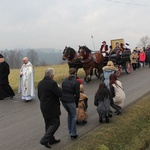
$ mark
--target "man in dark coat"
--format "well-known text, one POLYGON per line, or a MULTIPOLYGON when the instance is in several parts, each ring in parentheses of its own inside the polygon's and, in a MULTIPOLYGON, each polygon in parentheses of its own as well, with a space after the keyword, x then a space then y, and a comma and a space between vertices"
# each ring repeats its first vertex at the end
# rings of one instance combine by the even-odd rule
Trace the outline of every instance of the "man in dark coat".
POLYGON ((38 87, 38 97, 40 101, 40 105, 41 111, 43 115, 45 123, 45 134, 42 138, 40 142, 43 145, 48 148, 52 148, 51 147, 52 144, 60 142, 60 139, 58 140, 55 139, 54 134, 60 125, 60 117, 61 113, 60 108, 60 103, 59 99, 62 95, 62 91, 61 89, 53 79, 54 79, 54 73, 55 73, 53 68, 47 68, 45 72, 45 77, 39 82, 38 87))
POLYGON ((10 73, 10 71, 8 63, 4 60, 4 58, 0 53, 0 100, 2 100, 7 97, 10 97, 12 100, 13 96, 15 96, 14 92, 9 84, 8 77, 8 76, 10 73))

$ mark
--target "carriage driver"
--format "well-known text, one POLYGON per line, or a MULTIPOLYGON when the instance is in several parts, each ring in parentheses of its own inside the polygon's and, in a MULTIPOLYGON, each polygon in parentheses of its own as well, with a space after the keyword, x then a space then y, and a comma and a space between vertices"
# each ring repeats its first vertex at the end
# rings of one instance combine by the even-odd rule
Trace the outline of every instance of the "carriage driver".
POLYGON ((108 46, 106 43, 106 41, 103 41, 101 46, 99 52, 102 53, 102 54, 104 57, 109 55, 108 46))

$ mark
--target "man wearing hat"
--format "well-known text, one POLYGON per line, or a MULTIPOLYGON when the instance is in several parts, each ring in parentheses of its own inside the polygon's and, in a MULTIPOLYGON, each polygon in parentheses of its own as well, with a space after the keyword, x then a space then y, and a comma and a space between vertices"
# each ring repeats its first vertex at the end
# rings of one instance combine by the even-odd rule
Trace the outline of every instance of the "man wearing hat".
POLYGON ((125 43, 125 46, 124 46, 126 50, 131 50, 130 45, 127 43, 125 43))
POLYGON ((10 73, 9 65, 8 64, 4 59, 3 55, 1 53, 0 56, 0 100, 2 100, 7 97, 10 97, 10 99, 14 98, 12 97, 15 96, 14 92, 9 84, 8 77, 8 76, 10 73))
POLYGON ((106 41, 103 41, 101 46, 100 49, 100 54, 101 52, 104 57, 107 55, 108 55, 109 51, 108 53, 108 44, 107 46, 106 41))

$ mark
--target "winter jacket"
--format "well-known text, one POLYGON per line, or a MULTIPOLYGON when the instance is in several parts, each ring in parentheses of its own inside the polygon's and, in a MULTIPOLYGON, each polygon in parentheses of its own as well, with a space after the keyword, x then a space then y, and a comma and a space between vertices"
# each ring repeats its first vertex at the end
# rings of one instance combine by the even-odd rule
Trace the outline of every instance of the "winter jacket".
POLYGON ((115 104, 121 107, 123 107, 124 101, 126 97, 125 93, 123 89, 122 84, 118 79, 116 82, 117 84, 118 85, 114 84, 110 84, 110 90, 112 94, 113 99, 115 104))
POLYGON ((103 53, 103 48, 104 48, 106 54, 106 52, 108 51, 108 45, 101 45, 100 50, 101 53, 103 53), (105 47, 105 48, 104 48, 105 47))
POLYGON ((44 118, 50 118, 57 117, 61 115, 60 107, 60 103, 59 99, 62 95, 62 91, 60 87, 58 87, 57 83, 49 77, 44 77, 44 79, 39 82, 38 87, 38 97, 40 101, 40 105, 41 111, 43 115, 44 118))
POLYGON ((115 73, 116 70, 117 72, 117 68, 113 66, 106 66, 102 68, 103 70, 104 83, 105 83, 108 89, 109 89, 109 79, 110 75, 115 73))
POLYGON ((139 56, 139 60, 140 62, 144 62, 146 58, 146 56, 145 52, 140 52, 139 56))
POLYGON ((70 103, 74 102, 76 103, 76 107, 78 107, 78 103, 80 95, 80 87, 79 83, 74 75, 73 74, 70 80, 69 77, 66 77, 62 83, 62 88, 63 94, 61 100, 62 102, 66 103, 70 103))
POLYGON ((85 94, 80 92, 80 97, 77 110, 77 120, 78 122, 85 121, 87 118, 88 117, 86 111, 87 107, 85 101, 87 102, 88 98, 85 94))
POLYGON ((150 62, 150 49, 147 53, 147 61, 150 62))
POLYGON ((132 53, 130 56, 131 63, 137 63, 138 61, 138 54, 136 53, 132 53))
POLYGON ((103 101, 99 101, 99 103, 97 107, 97 112, 99 113, 99 117, 103 118, 104 117, 109 117, 110 109, 111 111, 110 106, 110 102, 109 97, 107 98, 103 101))

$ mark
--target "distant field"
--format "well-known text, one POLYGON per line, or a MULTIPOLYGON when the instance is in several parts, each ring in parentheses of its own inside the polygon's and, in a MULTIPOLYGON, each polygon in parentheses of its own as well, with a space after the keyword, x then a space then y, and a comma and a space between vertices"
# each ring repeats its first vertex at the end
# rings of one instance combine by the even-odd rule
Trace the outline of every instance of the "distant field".
MULTIPOLYGON (((68 64, 63 64, 59 65, 46 66, 40 67, 34 67, 34 77, 35 87, 36 87, 39 81, 44 77, 44 73, 46 68, 50 68, 50 67, 55 69, 55 80, 58 82, 62 81, 67 75, 68 77, 68 64)), ((14 91, 17 92, 19 81, 20 69, 11 69, 10 72, 9 78, 10 84, 14 91)), ((84 72, 83 69, 79 69, 78 71, 78 75, 79 77, 83 77, 84 76, 84 72)))

